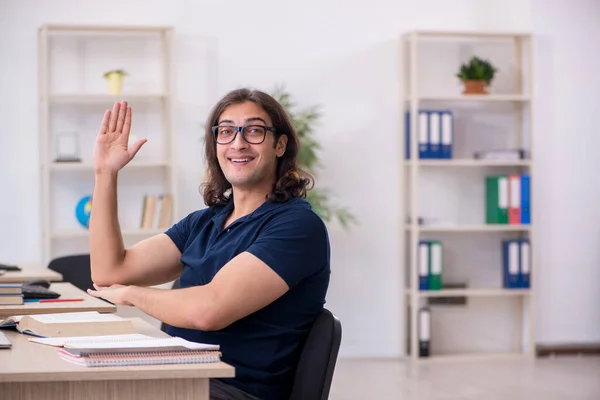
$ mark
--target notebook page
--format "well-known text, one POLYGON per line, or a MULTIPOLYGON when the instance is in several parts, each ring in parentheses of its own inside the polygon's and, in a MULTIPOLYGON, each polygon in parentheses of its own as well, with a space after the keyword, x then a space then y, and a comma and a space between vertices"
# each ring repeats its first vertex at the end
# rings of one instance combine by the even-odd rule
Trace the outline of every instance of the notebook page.
POLYGON ((141 334, 124 334, 120 335, 113 335, 91 336, 65 337, 45 338, 30 338, 29 341, 42 344, 58 347, 64 346, 67 342, 70 344, 76 343, 82 344, 91 342, 94 343, 107 340, 114 343, 123 342, 129 342, 143 340, 156 339, 153 337, 141 334))
POLYGON ((101 314, 96 311, 92 311, 88 312, 63 313, 49 314, 45 314, 31 315, 30 317, 42 323, 60 323, 83 322, 99 322, 122 321, 123 318, 114 314, 105 313, 101 314))
POLYGON ((220 346, 208 344, 192 342, 178 337, 160 338, 154 338, 142 340, 118 340, 120 341, 111 340, 105 336, 101 339, 96 341, 65 341, 64 348, 80 350, 91 350, 95 351, 102 350, 129 350, 142 349, 146 350, 153 349, 159 350, 164 349, 170 349, 179 347, 192 350, 218 350, 220 346))

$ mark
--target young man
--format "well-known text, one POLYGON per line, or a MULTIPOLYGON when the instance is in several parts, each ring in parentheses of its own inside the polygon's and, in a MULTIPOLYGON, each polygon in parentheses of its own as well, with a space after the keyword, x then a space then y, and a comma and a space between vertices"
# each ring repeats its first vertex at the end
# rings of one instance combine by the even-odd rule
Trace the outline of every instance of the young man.
POLYGON ((208 171, 202 192, 207 208, 191 213, 162 234, 146 239, 128 249, 124 248, 117 215, 117 173, 134 157, 146 140, 142 139, 129 148, 127 144, 131 127, 132 113, 126 102, 117 103, 105 113, 94 150, 95 186, 89 227, 93 281, 96 289, 88 292, 117 304, 133 306, 171 326, 169 333, 192 341, 220 344, 223 360, 236 368, 236 378, 211 381, 211 399, 285 399, 289 394, 297 361, 308 329, 323 308, 330 277, 330 250, 326 227, 304 198, 312 179, 297 166, 299 139, 289 117, 278 101, 265 93, 243 89, 232 91, 216 104, 208 119, 205 148, 208 171), (147 287, 178 279, 182 289, 162 290, 147 287))

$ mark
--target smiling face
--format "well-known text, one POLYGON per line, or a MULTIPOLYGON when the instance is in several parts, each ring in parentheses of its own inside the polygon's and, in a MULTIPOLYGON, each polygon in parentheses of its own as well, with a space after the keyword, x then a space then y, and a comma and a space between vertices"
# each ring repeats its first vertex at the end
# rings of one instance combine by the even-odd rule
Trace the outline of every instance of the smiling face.
MULTIPOLYGON (((230 144, 216 144, 217 159, 226 179, 234 189, 248 189, 257 188, 269 190, 276 177, 277 158, 282 156, 285 152, 287 141, 287 135, 281 135, 275 144, 276 135, 268 130, 263 142, 259 144, 251 144, 243 139, 241 132, 237 132, 234 140, 230 144)), ((263 127, 272 127, 272 121, 268 114, 254 102, 248 101, 242 103, 230 105, 222 112, 218 120, 218 125, 222 127, 255 125, 263 127)), ((258 142, 258 136, 262 139, 259 128, 253 131, 249 127, 246 132, 246 137, 253 142, 258 142)), ((223 128, 227 135, 236 131, 223 128)))

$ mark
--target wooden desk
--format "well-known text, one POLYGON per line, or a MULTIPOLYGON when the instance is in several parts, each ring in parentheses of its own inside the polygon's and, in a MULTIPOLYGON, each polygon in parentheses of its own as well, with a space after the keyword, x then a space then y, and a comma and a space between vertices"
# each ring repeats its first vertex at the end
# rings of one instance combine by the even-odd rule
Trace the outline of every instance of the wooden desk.
POLYGON ((92 296, 69 283, 63 282, 51 284, 50 289, 61 294, 61 298, 84 298, 84 301, 57 303, 49 303, 27 302, 22 305, 4 305, 0 306, 0 318, 17 315, 24 315, 68 312, 93 311, 112 313, 117 312, 117 307, 101 299, 92 296))
POLYGON ((34 267, 33 265, 18 265, 23 269, 20 271, 7 271, 3 274, 0 274, 0 283, 22 283, 36 279, 42 279, 54 282, 58 282, 63 280, 62 274, 47 268, 34 267))
MULTIPOLYGON (((209 378, 226 377, 234 377, 234 368, 222 362, 218 363, 111 367, 90 367, 80 366, 60 359, 54 347, 28 342, 29 336, 10 330, 3 330, 13 344, 12 350, 0 350, 0 397, 12 400, 76 400, 80 399, 91 400, 101 399, 122 400, 144 400, 163 399, 186 400, 190 399, 209 400, 209 378)), ((158 337, 165 337, 164 333, 138 318, 133 318, 134 324, 140 333, 158 337)))

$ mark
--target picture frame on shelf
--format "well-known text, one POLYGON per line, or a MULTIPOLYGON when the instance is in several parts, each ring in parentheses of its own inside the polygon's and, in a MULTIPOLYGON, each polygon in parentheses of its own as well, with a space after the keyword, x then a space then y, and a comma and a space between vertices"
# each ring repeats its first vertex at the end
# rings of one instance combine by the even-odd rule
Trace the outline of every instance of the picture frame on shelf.
POLYGON ((79 135, 74 132, 64 132, 57 134, 56 143, 56 155, 55 162, 63 163, 66 162, 81 162, 80 154, 80 150, 79 135))

